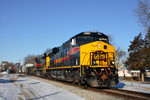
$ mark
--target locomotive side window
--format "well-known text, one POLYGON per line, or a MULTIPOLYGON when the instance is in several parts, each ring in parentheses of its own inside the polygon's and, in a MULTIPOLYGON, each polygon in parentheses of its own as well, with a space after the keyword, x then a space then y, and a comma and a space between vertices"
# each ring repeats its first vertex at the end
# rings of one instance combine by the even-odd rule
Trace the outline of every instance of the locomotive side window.
POLYGON ((64 57, 68 56, 67 55, 67 51, 64 51, 64 57))
POLYGON ((71 45, 74 46, 76 45, 76 38, 73 38, 71 41, 71 45))
POLYGON ((61 52, 61 57, 63 57, 63 52, 61 52))
POLYGON ((66 51, 66 58, 67 56, 67 49, 66 51))
POLYGON ((67 48, 70 47, 70 41, 68 41, 67 44, 67 48))
POLYGON ((66 44, 64 42, 63 47, 64 50, 66 48, 66 44))

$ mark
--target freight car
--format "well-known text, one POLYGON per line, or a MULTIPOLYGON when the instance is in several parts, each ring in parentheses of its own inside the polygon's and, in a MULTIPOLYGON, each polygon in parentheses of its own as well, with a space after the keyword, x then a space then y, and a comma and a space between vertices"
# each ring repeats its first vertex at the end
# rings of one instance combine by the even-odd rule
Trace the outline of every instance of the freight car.
POLYGON ((50 78, 53 78, 70 82, 86 84, 91 86, 92 87, 107 87, 116 86, 118 83, 118 71, 116 67, 115 55, 115 49, 109 42, 108 36, 100 32, 83 32, 78 34, 71 38, 60 46, 52 49, 46 52, 38 58, 35 59, 36 66, 34 70, 35 75, 42 76, 46 76, 50 78))

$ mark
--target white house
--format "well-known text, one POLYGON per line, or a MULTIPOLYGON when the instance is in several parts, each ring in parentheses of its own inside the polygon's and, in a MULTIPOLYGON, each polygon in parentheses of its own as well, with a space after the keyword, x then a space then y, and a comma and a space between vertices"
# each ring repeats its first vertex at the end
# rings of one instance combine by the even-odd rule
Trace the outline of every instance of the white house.
POLYGON ((34 65, 30 63, 27 64, 22 66, 22 72, 25 73, 27 72, 27 68, 33 67, 34 65))

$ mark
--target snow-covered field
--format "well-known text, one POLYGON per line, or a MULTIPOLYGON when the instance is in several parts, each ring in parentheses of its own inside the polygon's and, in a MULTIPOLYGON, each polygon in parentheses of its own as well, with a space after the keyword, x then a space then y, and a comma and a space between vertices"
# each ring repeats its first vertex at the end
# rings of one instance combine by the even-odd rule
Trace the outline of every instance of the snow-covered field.
POLYGON ((84 98, 82 98, 73 93, 70 92, 61 88, 55 86, 51 84, 40 81, 33 79, 31 79, 27 77, 19 77, 16 75, 8 74, 2 75, 4 74, 0 74, 0 100, 31 100, 35 99, 33 100, 84 100, 84 98))
MULTIPOLYGON (((5 72, 1 73, 0 74, 0 100, 86 100, 84 99, 91 100, 122 100, 122 98, 118 98, 100 93, 92 92, 94 91, 89 91, 85 89, 80 89, 72 86, 66 85, 56 82, 50 80, 46 80, 41 78, 30 76, 20 76, 12 74, 8 74, 5 72)), ((137 82, 132 82, 132 85, 130 81, 126 81, 122 80, 115 88, 117 88, 135 91, 149 93, 150 95, 150 84, 140 84, 137 82)))

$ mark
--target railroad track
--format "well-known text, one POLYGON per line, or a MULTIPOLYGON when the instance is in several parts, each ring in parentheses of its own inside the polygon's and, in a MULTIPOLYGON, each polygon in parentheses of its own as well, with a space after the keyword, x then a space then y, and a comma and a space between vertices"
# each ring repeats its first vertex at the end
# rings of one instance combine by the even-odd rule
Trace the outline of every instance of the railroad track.
POLYGON ((146 93, 144 93, 133 91, 126 90, 115 88, 94 88, 81 85, 74 84, 70 83, 61 82, 61 83, 75 86, 79 88, 85 89, 95 92, 103 93, 107 95, 110 95, 122 98, 133 100, 150 100, 150 94, 146 93))
MULTIPOLYGON (((110 90, 118 92, 124 94, 122 95, 127 94, 129 97, 130 99, 130 96, 132 100, 132 98, 135 99, 133 98, 140 100, 138 99, 143 100, 150 100, 150 94, 146 93, 133 91, 120 89, 115 88, 111 88, 110 90)), ((125 96, 126 96, 127 95, 125 95, 125 96)))
POLYGON ((19 83, 18 85, 19 85, 21 91, 23 96, 24 96, 25 100, 33 100, 34 99, 43 100, 39 94, 37 92, 36 94, 36 90, 35 92, 33 88, 32 90, 32 88, 28 82, 27 80, 22 80, 18 79, 19 83))
POLYGON ((136 100, 150 100, 150 94, 143 93, 132 91, 119 89, 113 88, 106 89, 94 88, 89 87, 86 89, 91 90, 97 92, 103 93, 114 96, 123 98, 127 99, 136 100))
MULTIPOLYGON (((40 77, 37 78, 39 78, 53 81, 61 83, 67 85, 71 86, 75 86, 75 87, 84 89, 95 92, 104 93, 104 94, 113 96, 125 99, 136 100, 150 100, 150 94, 147 93, 143 93, 134 91, 125 90, 116 88, 94 88, 82 85, 77 84, 73 84, 69 82, 63 81, 52 79, 40 77)), ((32 77, 36 77, 38 76, 34 76, 32 77)))

